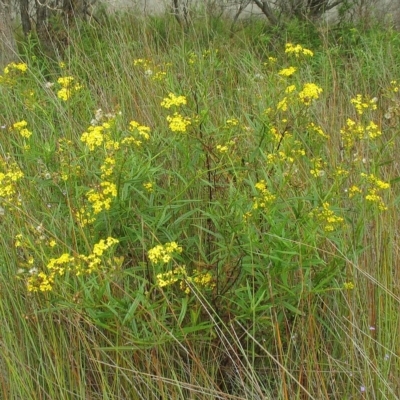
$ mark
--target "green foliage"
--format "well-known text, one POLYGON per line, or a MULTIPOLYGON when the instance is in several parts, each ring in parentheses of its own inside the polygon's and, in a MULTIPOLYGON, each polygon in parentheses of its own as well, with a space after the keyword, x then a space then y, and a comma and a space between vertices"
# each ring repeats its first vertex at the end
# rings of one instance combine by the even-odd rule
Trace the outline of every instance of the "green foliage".
POLYGON ((286 37, 272 46, 268 32, 258 37, 244 30, 232 39, 223 38, 228 31, 221 20, 201 28, 194 25, 183 35, 168 17, 145 20, 128 17, 105 20, 108 29, 100 31, 89 25, 70 33, 70 44, 59 63, 35 55, 35 41, 27 43, 23 63, 11 64, 0 78, 3 138, 0 155, 1 258, 1 289, 3 394, 8 398, 71 398, 71 393, 80 398, 217 398, 231 395, 237 398, 355 398, 365 386, 370 398, 383 393, 386 399, 397 391, 391 370, 399 367, 396 343, 398 297, 393 276, 396 261, 395 242, 398 168, 397 159, 400 84, 397 80, 396 32, 355 32, 352 40, 344 31, 334 39, 309 24, 297 22, 289 26, 286 37))

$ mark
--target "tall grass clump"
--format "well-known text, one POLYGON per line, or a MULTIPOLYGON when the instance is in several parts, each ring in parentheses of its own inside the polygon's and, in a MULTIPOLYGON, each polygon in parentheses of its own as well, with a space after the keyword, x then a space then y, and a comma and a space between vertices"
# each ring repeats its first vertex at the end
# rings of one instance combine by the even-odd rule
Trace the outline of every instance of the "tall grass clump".
POLYGON ((20 399, 394 399, 399 391, 399 293, 397 265, 398 145, 397 127, 400 114, 398 33, 391 30, 353 31, 363 46, 353 44, 347 34, 318 29, 319 40, 299 43, 289 33, 279 48, 258 45, 245 29, 229 39, 229 28, 194 25, 184 34, 166 16, 143 20, 126 16, 106 20, 102 31, 88 24, 69 34, 69 45, 58 60, 45 58, 33 42, 26 46, 20 61, 7 66, 0 77, 1 113, 0 183, 1 239, 1 397, 20 399))

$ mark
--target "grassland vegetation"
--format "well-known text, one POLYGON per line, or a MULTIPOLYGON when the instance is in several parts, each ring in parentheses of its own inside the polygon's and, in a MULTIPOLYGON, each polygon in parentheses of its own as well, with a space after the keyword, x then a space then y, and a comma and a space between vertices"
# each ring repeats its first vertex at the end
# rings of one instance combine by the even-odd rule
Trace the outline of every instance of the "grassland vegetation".
POLYGON ((400 367, 398 242, 400 78, 399 33, 391 28, 343 26, 338 29, 291 23, 284 34, 266 28, 262 20, 245 26, 230 37, 230 22, 210 20, 191 27, 184 35, 171 16, 141 18, 123 14, 102 19, 102 30, 88 22, 68 33, 68 45, 56 59, 45 56, 33 35, 20 44, 21 59, 6 66, 0 77, 0 214, 0 316, 1 398, 13 399, 395 399, 400 390, 398 372, 400 367))

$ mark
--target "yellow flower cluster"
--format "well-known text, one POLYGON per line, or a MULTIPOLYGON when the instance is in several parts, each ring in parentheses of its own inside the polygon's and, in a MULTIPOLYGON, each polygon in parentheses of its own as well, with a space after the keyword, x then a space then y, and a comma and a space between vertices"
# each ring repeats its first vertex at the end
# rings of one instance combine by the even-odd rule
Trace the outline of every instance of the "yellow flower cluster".
POLYGON ((274 142, 279 143, 281 141, 282 137, 283 136, 279 133, 277 128, 275 127, 271 127, 269 131, 269 133, 271 137, 274 142))
POLYGON ((344 289, 346 290, 350 290, 354 289, 355 286, 354 283, 350 282, 345 282, 343 285, 344 289))
POLYGON ((325 175, 325 172, 326 162, 323 161, 322 158, 312 158, 311 161, 313 163, 313 167, 314 168, 310 169, 311 176, 312 175, 317 178, 325 175))
POLYGON ((286 96, 282 99, 282 100, 278 102, 277 106, 277 110, 283 111, 287 111, 288 107, 288 100, 286 96))
POLYGON ((299 98, 301 102, 308 106, 311 104, 312 100, 315 100, 319 98, 319 96, 322 92, 322 88, 313 83, 308 83, 304 84, 303 88, 299 93, 299 98))
POLYGON ((294 85, 290 85, 286 87, 285 92, 287 94, 289 94, 297 90, 296 86, 294 85))
POLYGON ((146 126, 141 125, 137 122, 136 121, 132 121, 129 123, 129 127, 128 129, 132 132, 138 132, 138 134, 146 140, 148 140, 150 136, 149 134, 150 132, 150 128, 146 126))
POLYGON ((30 292, 47 292, 52 290, 54 282, 54 276, 45 274, 44 272, 40 272, 36 274, 35 274, 28 278, 27 285, 27 290, 30 292))
MULTIPOLYGON (((175 112, 172 116, 170 115, 166 117, 169 124, 169 128, 174 132, 179 132, 183 133, 186 132, 188 126, 190 126, 192 122, 190 118, 182 116, 179 112, 175 112)), ((172 107, 179 107, 187 104, 186 96, 177 96, 172 93, 169 93, 168 97, 164 98, 162 102, 161 101, 161 106, 169 110, 172 107)))
POLYGON ((259 193, 259 197, 255 197, 253 200, 253 204, 252 208, 254 209, 265 208, 273 202, 276 198, 276 196, 270 192, 267 188, 267 186, 265 180, 262 180, 255 184, 255 187, 259 193))
POLYGON ((78 276, 84 273, 89 274, 94 272, 100 269, 102 264, 102 257, 105 251, 106 251, 115 244, 119 243, 118 239, 115 239, 109 236, 106 240, 102 239, 96 244, 95 244, 93 248, 92 253, 87 256, 83 255, 79 255, 79 259, 84 262, 85 266, 83 267, 81 263, 77 265, 76 271, 76 275, 78 276))
POLYGON ((27 283, 27 287, 28 291, 33 292, 43 292, 52 291, 54 282, 57 276, 63 276, 66 272, 71 270, 75 262, 75 258, 71 256, 67 253, 63 253, 60 257, 50 259, 47 265, 48 273, 42 272, 44 271, 34 273, 28 278, 27 283))
POLYGON ((19 75, 23 74, 27 71, 28 67, 26 63, 15 63, 13 62, 9 64, 3 70, 4 74, 2 77, 0 74, 0 84, 12 85, 15 81, 15 80, 18 76, 19 75))
POLYGON ((0 198, 8 203, 20 204, 17 193, 17 183, 24 177, 23 173, 17 164, 18 163, 13 162, 7 163, 4 159, 0 158, 0 198))
POLYGON ((277 73, 281 76, 285 77, 289 77, 293 75, 296 72, 297 68, 293 67, 290 67, 282 69, 277 73))
POLYGON ((150 128, 135 121, 130 121, 128 129, 130 135, 119 141, 113 140, 112 135, 116 115, 110 114, 104 116, 108 118, 106 122, 101 123, 104 119, 100 108, 96 113, 95 119, 91 122, 98 125, 91 125, 81 136, 81 141, 92 151, 101 148, 104 155, 104 161, 100 167, 101 175, 101 182, 96 188, 89 190, 85 195, 90 207, 81 207, 75 214, 79 223, 83 226, 93 223, 96 219, 96 215, 105 210, 109 210, 113 199, 117 196, 117 187, 113 180, 114 169, 117 162, 116 157, 118 151, 129 145, 141 146, 143 140, 148 140, 150 137, 150 128))
POLYGON ((326 139, 330 138, 329 137, 323 130, 320 126, 317 125, 312 122, 308 124, 307 128, 311 131, 318 134, 320 136, 326 139))
POLYGON ((352 185, 348 190, 349 198, 353 198, 356 194, 361 194, 362 192, 362 191, 358 186, 354 185, 352 185))
POLYGON ((334 175, 337 177, 347 177, 349 175, 349 171, 345 169, 340 166, 337 166, 334 172, 334 175))
POLYGON ((19 132, 20 135, 25 138, 29 138, 32 134, 33 133, 26 128, 28 124, 27 123, 25 120, 23 120, 15 123, 14 123, 12 127, 19 132))
POLYGON ((380 129, 377 124, 376 124, 372 121, 371 120, 365 128, 366 136, 371 139, 374 139, 382 135, 382 133, 380 129))
POLYGON ((23 245, 23 235, 20 233, 15 236, 15 240, 14 245, 16 248, 24 246, 23 245))
POLYGON ((400 87, 399 83, 395 80, 392 80, 390 83, 390 91, 394 93, 398 93, 400 91, 400 87))
MULTIPOLYGON (((349 118, 348 118, 344 127, 340 131, 344 148, 351 149, 355 144, 359 140, 375 139, 382 135, 380 128, 375 122, 371 121, 367 123, 357 122, 349 118)), ((367 110, 377 110, 377 99, 375 98, 371 99, 365 98, 361 95, 357 95, 355 98, 351 99, 351 102, 354 106, 358 115, 362 115, 367 110)))
POLYGON ((102 181, 98 188, 89 190, 86 194, 86 198, 90 205, 90 208, 82 207, 75 213, 78 223, 83 227, 87 225, 92 224, 96 220, 96 216, 102 212, 102 211, 109 210, 111 207, 112 200, 117 196, 117 187, 114 183, 107 181, 102 181))
POLYGON ((163 245, 158 245, 148 251, 148 257, 150 261, 154 264, 163 263, 167 263, 172 260, 174 254, 178 254, 182 252, 182 248, 175 242, 169 242, 163 245))
POLYGON ((52 290, 55 282, 56 278, 64 276, 67 272, 72 273, 78 276, 84 273, 88 274, 99 270, 102 264, 102 258, 105 252, 111 247, 119 242, 118 240, 108 236, 106 240, 102 239, 94 245, 92 253, 87 256, 85 255, 80 255, 74 257, 66 253, 57 258, 51 258, 46 266, 48 273, 42 271, 31 274, 27 281, 27 289, 31 292, 47 292, 52 290))
POLYGON ((67 253, 64 253, 59 257, 55 259, 55 258, 50 259, 49 264, 48 262, 47 267, 50 271, 54 278, 55 275, 63 276, 66 271, 70 269, 68 268, 74 263, 75 259, 67 253))
POLYGON ((27 72, 28 67, 26 63, 15 63, 13 62, 9 64, 4 68, 4 74, 9 74, 13 71, 27 72))
POLYGON ((86 196, 88 200, 91 204, 94 216, 104 210, 109 210, 111 205, 112 199, 117 196, 117 188, 115 184, 111 182, 105 181, 100 182, 100 190, 95 190, 93 189, 87 192, 86 196))
POLYGON ((225 124, 224 128, 228 128, 235 127, 239 125, 239 120, 236 118, 229 118, 231 119, 227 119, 225 124))
POLYGON ((219 153, 224 154, 222 153, 227 153, 228 151, 228 146, 226 145, 220 145, 220 144, 216 146, 216 149, 219 153))
POLYGON ((78 91, 82 89, 82 85, 78 83, 74 83, 74 77, 70 76, 66 76, 64 77, 59 77, 57 81, 61 88, 57 93, 57 97, 64 101, 67 101, 73 94, 73 93, 78 91))
POLYGON ((323 229, 328 232, 332 232, 340 225, 344 224, 344 219, 338 216, 331 210, 328 202, 324 202, 321 207, 319 207, 311 212, 309 216, 314 217, 323 225, 323 229))
POLYGON ((93 126, 89 126, 86 132, 81 135, 81 141, 86 144, 90 151, 92 151, 106 143, 110 141, 109 129, 111 128, 111 124, 109 122, 105 122, 100 125, 93 126))
POLYGON ((370 139, 374 139, 382 135, 380 128, 372 120, 366 125, 356 122, 349 118, 348 118, 346 122, 346 126, 341 129, 340 132, 342 139, 343 145, 347 150, 353 147, 357 140, 370 139))
POLYGON ((193 275, 192 277, 188 277, 188 281, 191 282, 195 283, 197 285, 207 288, 213 289, 216 285, 213 279, 213 275, 209 272, 203 272, 196 270, 193 271, 193 275))
POLYGON ((380 193, 381 191, 386 190, 390 188, 390 184, 379 179, 373 174, 369 174, 361 173, 361 177, 367 185, 367 193, 365 199, 370 202, 376 203, 380 211, 384 211, 388 209, 384 202, 380 193))
POLYGON ((101 172, 102 172, 101 177, 102 180, 109 178, 113 173, 116 162, 115 158, 109 156, 107 157, 106 157, 103 163, 100 168, 101 172))
POLYGON ((147 182, 143 184, 143 186, 147 192, 152 193, 154 190, 154 184, 151 182, 147 182))
POLYGON ((299 44, 295 45, 291 43, 286 43, 285 48, 285 53, 289 54, 293 54, 297 57, 299 57, 301 55, 310 56, 311 58, 314 54, 311 50, 304 48, 300 45, 299 44))
POLYGON ((142 140, 149 140, 150 136, 150 127, 142 125, 141 126, 138 122, 131 120, 133 121, 130 121, 128 129, 134 135, 122 139, 121 144, 124 145, 128 145, 132 144, 138 147, 140 147, 142 143, 142 140))
POLYGON ((187 103, 187 101, 185 96, 177 96, 172 93, 170 93, 169 92, 168 97, 164 98, 162 102, 161 101, 161 106, 164 108, 169 109, 174 106, 178 107, 182 105, 186 105, 187 103))
POLYGON ((185 117, 180 114, 176 112, 171 116, 167 116, 167 120, 169 124, 169 128, 174 132, 178 132, 185 133, 187 129, 187 127, 191 125, 191 120, 189 117, 185 117))
POLYGON ((349 101, 354 105, 358 114, 361 115, 368 109, 372 110, 376 110, 377 108, 377 98, 369 99, 363 99, 362 95, 360 94, 359 94, 354 98, 349 101))
POLYGON ((156 285, 161 288, 172 285, 180 280, 185 279, 187 276, 186 267, 184 266, 179 266, 165 273, 161 273, 156 275, 156 285))
POLYGON ((190 288, 187 283, 194 284, 199 287, 202 287, 206 289, 212 289, 216 286, 211 273, 209 272, 201 272, 197 270, 193 270, 193 276, 189 276, 186 269, 186 266, 182 265, 184 266, 179 266, 165 273, 157 274, 156 279, 156 285, 161 288, 165 287, 170 286, 180 281, 180 289, 186 294, 190 294, 190 288))
POLYGON ((229 150, 229 148, 235 144, 234 141, 230 141, 223 145, 219 144, 216 146, 216 150, 221 154, 227 153, 229 150))

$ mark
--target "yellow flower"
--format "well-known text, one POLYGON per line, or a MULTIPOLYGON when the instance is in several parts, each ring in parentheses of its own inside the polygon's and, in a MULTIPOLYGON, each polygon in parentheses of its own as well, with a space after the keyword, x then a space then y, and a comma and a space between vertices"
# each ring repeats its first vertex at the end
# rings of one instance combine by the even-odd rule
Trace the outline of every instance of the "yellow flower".
POLYGON ((363 114, 365 110, 371 109, 372 110, 376 110, 377 108, 377 98, 369 99, 364 99, 363 100, 362 95, 358 94, 355 98, 351 99, 350 101, 355 107, 358 114, 361 115, 363 114))
POLYGON ((278 73, 280 76, 289 77, 295 73, 297 69, 294 67, 288 67, 290 68, 285 68, 279 71, 278 73))
POLYGON ((109 124, 106 123, 99 126, 92 126, 88 127, 87 131, 82 134, 80 140, 85 143, 88 147, 91 152, 97 147, 101 146, 105 141, 109 139, 108 128, 109 124))
POLYGON ((169 124, 169 128, 174 132, 179 132, 183 133, 187 131, 187 127, 191 125, 191 121, 189 117, 184 117, 178 113, 176 112, 171 116, 167 116, 167 120, 169 124))
POLYGON ((71 96, 71 92, 70 90, 66 88, 61 88, 57 93, 57 97, 62 100, 65 101, 67 101, 70 97, 71 96))
POLYGON ((149 182, 147 182, 143 184, 143 186, 146 190, 147 191, 150 193, 154 191, 154 187, 153 183, 149 182))
POLYGON ((70 76, 64 76, 66 77, 62 77, 58 78, 57 82, 59 83, 62 88, 57 92, 57 97, 64 101, 67 101, 73 94, 73 93, 82 89, 82 85, 78 83, 77 83, 73 85, 74 79, 74 77, 70 76))
POLYGON ((47 292, 52 290, 54 281, 54 276, 52 275, 46 275, 45 273, 41 272, 36 275, 34 275, 29 278, 27 282, 27 287, 28 291, 33 292, 47 292))
POLYGON ((175 242, 170 242, 163 245, 158 245, 154 247, 148 251, 148 256, 151 262, 155 264, 160 263, 167 263, 172 259, 172 255, 176 253, 181 253, 182 251, 182 247, 178 246, 179 245, 175 242))
POLYGON ((349 198, 353 198, 357 193, 362 193, 361 189, 355 185, 354 185, 349 188, 349 198))
POLYGON ((321 207, 317 208, 310 213, 312 217, 314 217, 323 225, 323 229, 327 232, 331 232, 335 230, 339 226, 344 224, 344 219, 338 216, 331 210, 328 202, 324 202, 321 207))
POLYGON ((129 129, 130 131, 134 131, 136 130, 140 132, 142 136, 143 136, 147 139, 149 138, 149 134, 150 129, 149 127, 140 125, 139 123, 133 120, 129 122, 129 129))
POLYGON ((32 132, 25 128, 23 129, 21 129, 20 132, 19 132, 22 137, 29 138, 32 134, 32 132))
POLYGON ((27 124, 28 123, 24 120, 23 120, 13 124, 12 127, 17 130, 18 130, 20 135, 25 138, 29 138, 32 134, 33 133, 26 128, 27 124))
POLYGON ((287 97, 285 97, 278 103, 277 108, 277 110, 286 111, 287 111, 288 108, 287 97))
POLYGON ((295 85, 291 85, 289 86, 285 89, 285 93, 289 94, 296 90, 296 86, 295 85))
POLYGON ((308 128, 316 133, 320 136, 327 139, 330 137, 325 133, 324 133, 323 129, 319 126, 311 122, 308 126, 308 128))
POLYGON ((187 103, 186 97, 184 96, 177 96, 172 93, 169 93, 168 97, 163 99, 162 103, 161 101, 161 106, 167 109, 171 108, 173 106, 177 106, 186 105, 187 103))
POLYGON ((64 88, 68 88, 70 87, 72 82, 74 81, 74 77, 70 76, 64 76, 66 77, 62 77, 58 78, 57 82, 64 88))
POLYGON ((304 48, 300 45, 295 45, 291 43, 287 43, 285 46, 285 53, 289 54, 293 54, 297 57, 298 57, 302 54, 303 55, 312 57, 314 54, 311 50, 304 48))
POLYGON ((227 119, 226 122, 226 127, 231 127, 238 126, 239 122, 239 120, 235 118, 230 118, 232 119, 227 119))
POLYGON ((4 69, 4 73, 7 74, 14 70, 22 72, 26 72, 28 68, 26 63, 13 63, 15 62, 8 64, 4 69))
POLYGON ((13 124, 13 128, 16 129, 20 130, 21 129, 25 128, 27 126, 27 122, 24 120, 17 122, 13 124))
POLYGON ((305 84, 304 85, 303 90, 299 92, 299 96, 300 100, 301 101, 306 105, 310 105, 312 101, 312 100, 320 98, 319 97, 319 96, 322 92, 322 88, 318 87, 316 84, 312 83, 307 83, 305 84))
POLYGON ((219 145, 217 145, 216 148, 218 152, 222 153, 226 153, 228 150, 228 146, 224 145, 225 146, 219 145))
POLYGON ((354 283, 350 282, 345 282, 343 285, 344 289, 349 290, 355 289, 353 288, 355 287, 354 283))
POLYGON ((382 135, 382 133, 378 126, 372 120, 366 127, 365 129, 367 134, 369 138, 374 139, 382 135))
POLYGON ((146 68, 150 65, 151 61, 146 59, 141 59, 141 58, 139 59, 135 59, 134 62, 134 66, 140 66, 144 68, 146 68))
POLYGON ((258 197, 253 198, 253 207, 251 207, 255 210, 261 208, 265 208, 273 202, 276 198, 276 196, 270 192, 267 188, 267 186, 265 180, 261 180, 255 184, 255 187, 259 193, 258 197))

